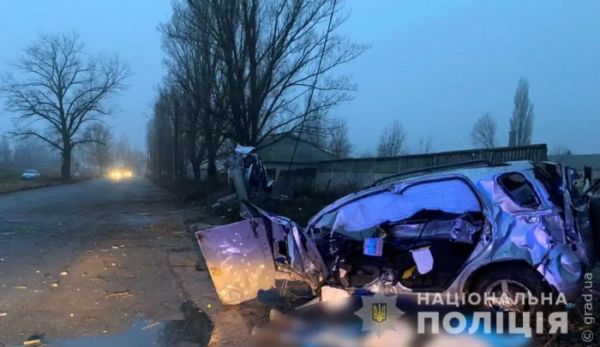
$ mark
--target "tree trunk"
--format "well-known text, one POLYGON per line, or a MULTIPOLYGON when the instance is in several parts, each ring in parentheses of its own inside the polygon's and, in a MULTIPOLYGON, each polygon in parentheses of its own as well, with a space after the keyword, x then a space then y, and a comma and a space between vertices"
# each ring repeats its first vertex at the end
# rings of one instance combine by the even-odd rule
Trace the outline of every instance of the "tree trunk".
POLYGON ((192 166, 194 177, 194 181, 199 182, 201 181, 200 162, 198 161, 192 161, 192 166))
POLYGON ((71 158, 72 150, 70 146, 64 146, 62 153, 62 158, 61 177, 63 181, 69 181, 71 178, 71 158))
POLYGON ((211 179, 216 177, 217 175, 216 162, 217 146, 215 146, 213 136, 208 136, 205 138, 206 144, 207 167, 207 178, 211 179))
POLYGON ((172 176, 173 181, 177 181, 181 176, 179 158, 179 103, 175 100, 174 123, 174 129, 173 164, 173 178, 172 176))
POLYGON ((214 151, 210 151, 207 156, 208 163, 207 168, 207 177, 209 178, 213 178, 217 177, 216 158, 214 151))

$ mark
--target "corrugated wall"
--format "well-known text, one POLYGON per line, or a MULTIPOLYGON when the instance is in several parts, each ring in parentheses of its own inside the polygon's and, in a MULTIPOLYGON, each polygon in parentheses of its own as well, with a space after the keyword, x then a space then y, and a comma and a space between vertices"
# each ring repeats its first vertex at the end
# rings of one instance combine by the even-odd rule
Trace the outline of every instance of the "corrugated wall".
POLYGON ((385 158, 364 158, 319 162, 317 168, 314 185, 319 189, 332 189, 356 186, 364 186, 370 184, 376 180, 398 172, 434 166, 479 160, 486 160, 496 163, 524 160, 535 161, 542 161, 547 160, 547 145, 538 145, 457 151, 435 153, 423 155, 415 155, 385 158))

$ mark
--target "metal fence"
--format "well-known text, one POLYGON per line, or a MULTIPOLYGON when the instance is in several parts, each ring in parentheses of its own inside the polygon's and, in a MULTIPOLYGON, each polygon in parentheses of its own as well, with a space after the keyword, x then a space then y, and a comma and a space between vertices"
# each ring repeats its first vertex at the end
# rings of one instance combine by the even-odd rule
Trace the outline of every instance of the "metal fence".
POLYGON ((321 162, 317 164, 316 176, 311 186, 320 190, 327 189, 346 189, 354 186, 358 187, 368 185, 381 178, 397 173, 410 170, 442 165, 481 160, 486 160, 495 164, 511 161, 527 160, 532 161, 542 161, 547 160, 547 148, 546 144, 515 147, 508 147, 457 151, 383 158, 356 158, 321 162))

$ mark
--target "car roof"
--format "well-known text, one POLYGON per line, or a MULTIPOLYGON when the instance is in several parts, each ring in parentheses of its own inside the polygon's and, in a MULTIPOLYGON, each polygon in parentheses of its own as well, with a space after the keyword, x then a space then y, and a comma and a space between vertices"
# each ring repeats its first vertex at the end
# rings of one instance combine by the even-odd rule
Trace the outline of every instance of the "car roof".
POLYGON ((321 218, 316 216, 323 215, 323 211, 330 210, 335 206, 339 206, 361 197, 387 190, 390 186, 402 183, 408 183, 415 181, 429 178, 433 179, 445 176, 461 175, 464 176, 475 184, 483 180, 489 180, 500 174, 511 172, 520 172, 534 169, 534 164, 529 161, 511 161, 496 165, 449 169, 424 174, 422 173, 416 173, 410 177, 398 178, 398 179, 391 177, 389 181, 361 190, 355 192, 345 196, 332 203, 326 207, 309 221, 309 225, 319 218, 321 218))
POLYGON ((397 178, 393 176, 390 176, 389 180, 384 178, 385 183, 381 183, 363 190, 361 191, 373 190, 377 190, 383 186, 391 184, 395 184, 412 181, 449 175, 460 175, 464 176, 473 182, 478 182, 486 179, 490 179, 499 174, 510 172, 530 170, 534 168, 534 164, 529 161, 511 161, 495 165, 479 166, 465 167, 459 168, 441 169, 437 171, 424 173, 422 172, 416 172, 412 174, 408 171, 406 176, 400 176, 397 178))
POLYGON ((417 175, 406 179, 402 179, 393 183, 398 183, 401 181, 408 181, 414 179, 421 179, 429 177, 437 177, 443 175, 454 175, 459 174, 465 176, 473 182, 478 182, 487 179, 491 179, 497 175, 510 172, 530 170, 534 168, 534 163, 527 161, 513 161, 511 162, 507 162, 501 165, 497 165, 478 167, 465 168, 445 170, 428 174, 417 175))

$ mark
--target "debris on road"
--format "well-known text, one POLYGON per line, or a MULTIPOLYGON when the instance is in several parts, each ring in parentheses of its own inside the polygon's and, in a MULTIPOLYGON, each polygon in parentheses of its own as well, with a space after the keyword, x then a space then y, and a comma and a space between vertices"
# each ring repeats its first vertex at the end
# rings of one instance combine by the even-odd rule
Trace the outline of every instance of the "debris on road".
POLYGON ((43 346, 43 342, 44 336, 42 335, 34 335, 30 337, 24 342, 25 347, 26 346, 39 347, 43 346))
POLYGON ((230 194, 218 199, 216 203, 212 205, 212 208, 216 208, 225 204, 231 204, 237 202, 237 196, 234 192, 234 194, 230 194))
POLYGON ((130 291, 126 290, 127 291, 108 292, 105 292, 105 297, 108 298, 112 297, 123 298, 133 297, 133 295, 130 291))
POLYGON ((160 322, 155 322, 151 324, 150 324, 140 330, 145 330, 151 328, 160 324, 160 322))
POLYGON ((0 312, 0 317, 4 317, 8 315, 7 314, 6 312, 0 312))
POLYGON ((60 275, 63 276, 67 276, 68 272, 66 271, 62 271, 60 275))
POLYGON ((50 285, 54 288, 58 287, 58 283, 56 282, 54 283, 53 283, 50 285))
POLYGON ((27 287, 22 285, 18 286, 13 286, 14 289, 27 289, 27 287))

